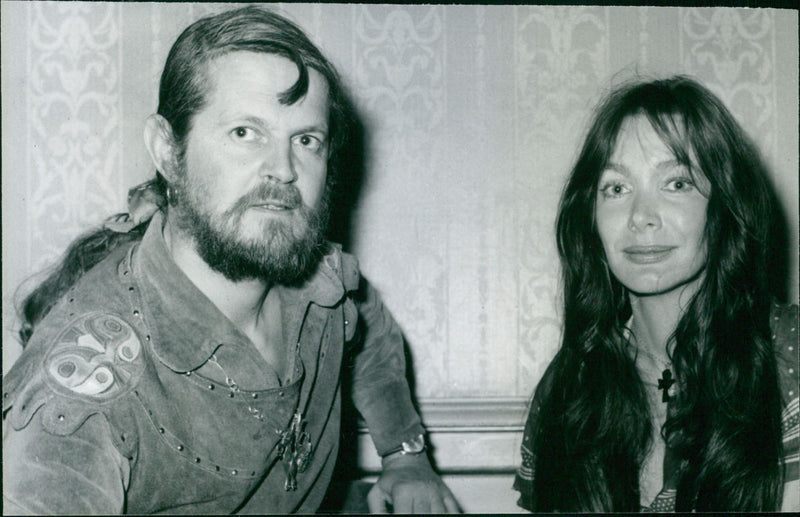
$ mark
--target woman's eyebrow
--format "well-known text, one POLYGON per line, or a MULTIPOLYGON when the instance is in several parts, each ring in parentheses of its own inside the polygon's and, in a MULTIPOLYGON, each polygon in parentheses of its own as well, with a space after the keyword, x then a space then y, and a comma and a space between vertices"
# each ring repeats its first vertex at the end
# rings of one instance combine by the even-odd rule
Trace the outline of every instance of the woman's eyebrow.
POLYGON ((603 172, 607 171, 611 171, 616 172, 623 175, 628 176, 630 175, 630 171, 628 169, 625 165, 614 162, 608 162, 603 168, 603 172))
POLYGON ((674 168, 685 167, 687 165, 675 158, 671 158, 673 159, 668 159, 660 162, 656 165, 657 169, 664 170, 674 168))

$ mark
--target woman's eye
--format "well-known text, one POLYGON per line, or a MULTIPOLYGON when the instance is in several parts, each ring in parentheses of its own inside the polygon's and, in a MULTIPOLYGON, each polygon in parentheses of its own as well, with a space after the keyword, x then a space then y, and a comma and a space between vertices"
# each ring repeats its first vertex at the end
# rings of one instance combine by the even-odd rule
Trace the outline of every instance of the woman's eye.
POLYGON ((607 198, 614 198, 619 197, 625 194, 629 191, 628 187, 622 183, 613 182, 605 184, 600 187, 600 191, 603 196, 607 198))
POLYGON ((676 178, 669 181, 666 186, 666 190, 674 192, 686 192, 692 190, 694 187, 694 183, 688 178, 676 178))

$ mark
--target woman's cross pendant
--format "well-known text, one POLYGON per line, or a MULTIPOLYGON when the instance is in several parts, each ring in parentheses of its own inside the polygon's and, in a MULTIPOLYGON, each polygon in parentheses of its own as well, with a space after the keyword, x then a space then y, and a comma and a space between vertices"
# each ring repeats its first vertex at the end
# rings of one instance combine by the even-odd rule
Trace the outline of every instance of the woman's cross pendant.
POLYGON ((662 402, 666 403, 670 400, 669 390, 671 386, 675 383, 675 381, 672 376, 670 369, 665 369, 662 373, 662 378, 658 380, 658 389, 662 390, 662 402))

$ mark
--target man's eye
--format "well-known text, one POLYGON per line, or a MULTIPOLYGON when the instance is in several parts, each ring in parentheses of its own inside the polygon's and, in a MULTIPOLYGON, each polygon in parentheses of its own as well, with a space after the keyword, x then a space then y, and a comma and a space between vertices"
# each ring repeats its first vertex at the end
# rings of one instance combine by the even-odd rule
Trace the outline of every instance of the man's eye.
POLYGON ((318 138, 314 136, 305 134, 306 135, 301 135, 296 138, 295 142, 302 147, 306 149, 310 150, 314 152, 319 151, 323 144, 322 141, 318 138))
POLYGON ((231 132, 231 136, 238 140, 246 141, 250 141, 256 138, 256 133, 253 129, 246 127, 235 127, 231 132))

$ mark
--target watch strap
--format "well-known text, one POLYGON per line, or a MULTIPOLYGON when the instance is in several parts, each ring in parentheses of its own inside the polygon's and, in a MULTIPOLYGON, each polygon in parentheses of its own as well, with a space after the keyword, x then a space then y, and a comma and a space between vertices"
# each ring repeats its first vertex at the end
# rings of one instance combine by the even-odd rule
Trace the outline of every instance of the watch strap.
POLYGON ((394 454, 409 455, 415 455, 423 453, 426 449, 425 439, 423 434, 419 434, 418 436, 408 441, 403 442, 398 446, 384 453, 381 457, 384 458, 394 454))

